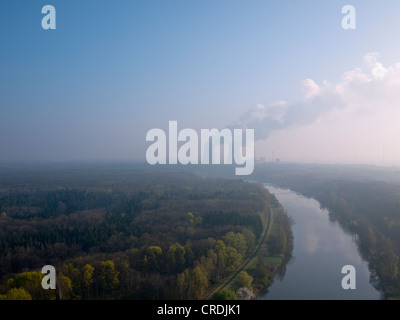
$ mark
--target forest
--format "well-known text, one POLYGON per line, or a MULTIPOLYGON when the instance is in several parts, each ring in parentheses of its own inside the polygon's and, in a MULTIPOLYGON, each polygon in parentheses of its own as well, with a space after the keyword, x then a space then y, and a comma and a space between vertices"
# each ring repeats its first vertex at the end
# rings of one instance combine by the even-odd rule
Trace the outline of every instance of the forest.
POLYGON ((213 286, 238 267, 254 248, 261 235, 266 214, 270 206, 270 195, 262 185, 229 178, 207 177, 199 173, 150 169, 138 166, 134 168, 108 165, 90 166, 81 165, 76 167, 50 166, 0 168, 0 300, 31 299, 35 300, 60 299, 202 299, 213 286), (41 286, 41 268, 45 265, 53 265, 57 271, 57 290, 43 290, 41 286))
POLYGON ((377 289, 383 293, 383 297, 387 299, 400 299, 400 291, 399 262, 400 252, 400 170, 391 167, 389 168, 370 166, 340 165, 308 165, 281 163, 270 163, 257 166, 256 174, 257 180, 276 184, 281 187, 287 188, 318 200, 323 207, 329 210, 331 221, 338 221, 345 230, 355 235, 357 244, 362 257, 367 261, 372 275, 371 282, 377 289))

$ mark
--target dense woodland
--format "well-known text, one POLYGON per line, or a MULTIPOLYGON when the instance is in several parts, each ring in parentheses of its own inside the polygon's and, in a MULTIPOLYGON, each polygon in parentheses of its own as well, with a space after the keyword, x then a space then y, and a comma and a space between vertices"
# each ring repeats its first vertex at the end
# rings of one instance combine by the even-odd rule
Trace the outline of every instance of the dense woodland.
POLYGON ((244 182, 236 179, 206 178, 200 174, 141 168, 132 169, 105 166, 68 168, 47 166, 34 168, 0 168, 0 299, 201 299, 214 284, 236 269, 253 249, 263 230, 264 218, 270 204, 270 195, 260 184, 244 182), (43 290, 40 285, 42 277, 41 268, 49 264, 55 266, 57 273, 57 290, 43 290))
POLYGON ((400 299, 399 259, 400 255, 400 170, 393 168, 385 168, 362 166, 297 165, 293 164, 266 164, 257 167, 257 179, 274 183, 282 187, 286 187, 310 197, 317 199, 322 205, 330 211, 330 218, 339 222, 345 230, 356 235, 357 243, 363 258, 367 260, 372 274, 372 284, 384 294, 384 298, 393 299, 400 299))

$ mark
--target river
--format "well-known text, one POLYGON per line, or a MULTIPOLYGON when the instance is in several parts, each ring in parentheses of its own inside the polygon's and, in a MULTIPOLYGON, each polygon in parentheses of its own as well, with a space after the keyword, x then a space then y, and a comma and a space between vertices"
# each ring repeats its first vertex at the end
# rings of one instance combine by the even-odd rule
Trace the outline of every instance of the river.
POLYGON ((380 299, 381 295, 371 284, 367 262, 362 260, 352 236, 344 231, 337 222, 330 221, 327 210, 321 208, 319 203, 315 199, 307 198, 289 190, 282 189, 265 184, 266 188, 275 195, 295 223, 293 226, 294 242, 293 258, 288 262, 283 280, 276 276, 273 283, 270 287, 268 293, 258 298, 260 300, 316 300, 320 299, 333 300, 375 300, 380 299), (346 275, 341 273, 342 267, 346 265, 351 265, 355 267, 356 273, 356 289, 343 289, 341 284, 342 280, 346 275))

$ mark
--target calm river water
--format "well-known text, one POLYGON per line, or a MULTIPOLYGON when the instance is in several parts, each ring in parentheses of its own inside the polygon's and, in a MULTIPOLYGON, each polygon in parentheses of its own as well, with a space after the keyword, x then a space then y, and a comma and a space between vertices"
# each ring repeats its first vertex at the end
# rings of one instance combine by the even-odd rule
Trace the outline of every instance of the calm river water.
POLYGON ((259 297, 259 300, 272 300, 280 299, 287 300, 310 299, 314 300, 319 299, 340 299, 344 300, 352 299, 373 300, 380 299, 380 294, 370 283, 370 273, 366 262, 362 260, 351 235, 344 232, 337 222, 330 221, 327 211, 320 208, 320 204, 315 199, 307 198, 289 190, 280 189, 269 185, 264 186, 275 195, 295 223, 293 226, 294 242, 293 259, 288 263, 283 280, 276 276, 274 282, 269 289, 269 293, 259 297), (344 290, 341 285, 342 278, 346 275, 341 273, 342 267, 346 265, 353 265, 356 270, 356 290, 344 290))

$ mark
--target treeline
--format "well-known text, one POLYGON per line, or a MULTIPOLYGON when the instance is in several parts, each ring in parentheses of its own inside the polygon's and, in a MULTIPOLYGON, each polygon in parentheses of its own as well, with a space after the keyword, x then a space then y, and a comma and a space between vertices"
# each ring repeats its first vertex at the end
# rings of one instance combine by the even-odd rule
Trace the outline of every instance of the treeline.
POLYGON ((379 290, 383 292, 386 298, 396 298, 400 297, 400 281, 398 269, 399 265, 400 248, 399 233, 395 229, 399 227, 400 215, 399 199, 400 186, 377 182, 369 183, 342 181, 331 184, 329 189, 325 189, 317 198, 323 206, 329 209, 332 213, 333 218, 338 220, 345 228, 357 235, 357 241, 361 254, 369 263, 369 267, 373 274, 375 285, 379 290))
POLYGON ((271 172, 271 167, 266 167, 259 173, 268 181, 317 199, 321 205, 329 210, 331 219, 336 220, 348 231, 356 235, 357 244, 364 259, 368 261, 370 270, 372 274, 372 284, 383 293, 383 297, 388 299, 400 297, 399 259, 400 255, 400 182, 398 178, 399 172, 395 171, 391 174, 387 170, 376 168, 339 167, 336 172, 333 166, 316 166, 316 172, 312 173, 312 166, 294 166, 286 165, 271 172))
POLYGON ((275 227, 273 231, 268 240, 268 247, 270 256, 281 255, 285 257, 285 259, 290 260, 294 245, 294 238, 292 230, 292 225, 294 224, 294 220, 287 214, 285 210, 273 194, 270 196, 271 206, 273 206, 276 213, 275 215, 274 222, 275 227))
POLYGON ((0 297, 6 299, 22 297, 36 299, 201 299, 209 288, 238 267, 254 247, 262 232, 262 216, 269 207, 269 195, 262 185, 231 179, 205 178, 199 174, 170 172, 153 172, 141 170, 136 172, 125 172, 97 181, 91 174, 87 179, 93 183, 83 188, 70 188, 78 183, 71 180, 63 189, 61 181, 54 182, 55 189, 44 191, 26 184, 21 194, 15 186, 10 185, 8 194, 4 194, 0 199, 0 297), (42 276, 39 269, 48 264, 55 266, 57 271, 57 290, 44 295, 39 283, 42 276))
POLYGON ((284 278, 286 271, 286 267, 291 259, 294 246, 294 237, 292 229, 294 222, 281 205, 273 194, 271 196, 271 205, 275 208, 274 227, 267 241, 267 252, 263 254, 260 254, 255 267, 250 274, 253 276, 254 280, 253 288, 256 296, 267 292, 268 288, 273 282, 276 275, 282 280, 284 278), (273 257, 279 257, 281 258, 277 265, 271 265, 267 260, 266 256, 273 257))
POLYGON ((219 240, 209 238, 204 240, 202 251, 195 254, 190 245, 171 244, 165 252, 160 246, 149 246, 143 250, 135 248, 109 255, 100 254, 95 256, 79 257, 68 263, 57 265, 57 290, 55 291, 41 289, 41 280, 44 275, 37 271, 19 273, 8 279, 3 285, 1 298, 17 299, 21 296, 30 299, 201 299, 211 285, 217 282, 240 266, 247 252, 254 244, 255 237, 250 231, 243 233, 235 233, 231 231, 219 240))

